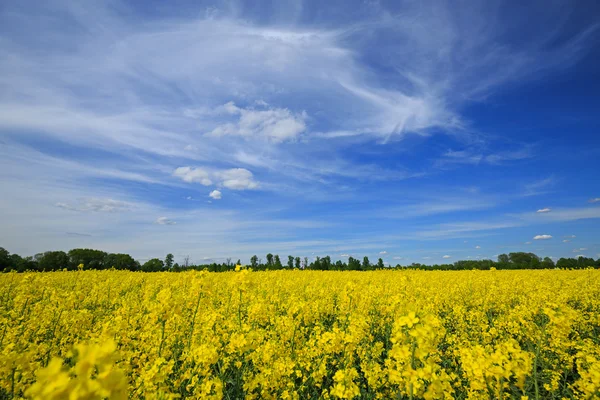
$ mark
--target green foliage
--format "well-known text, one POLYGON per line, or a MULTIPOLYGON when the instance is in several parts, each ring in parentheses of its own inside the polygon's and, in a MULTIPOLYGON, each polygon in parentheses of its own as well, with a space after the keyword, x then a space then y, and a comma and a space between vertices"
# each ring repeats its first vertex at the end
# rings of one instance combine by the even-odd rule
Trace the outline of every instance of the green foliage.
POLYGON ((164 266, 167 269, 171 269, 173 266, 174 257, 173 254, 169 253, 166 257, 165 259, 164 266))
POLYGON ((76 270, 79 264, 84 264, 84 269, 105 269, 104 260, 107 255, 107 253, 103 251, 91 249, 73 249, 68 252, 69 264, 68 268, 72 270, 76 270))
POLYGON ((155 272, 162 271, 165 267, 165 263, 161 260, 157 258, 156 258, 148 260, 148 261, 142 265, 141 270, 145 272, 155 272))
POLYGON ((54 271, 63 269, 69 267, 69 256, 63 251, 49 251, 44 253, 39 259, 37 259, 38 264, 38 268, 42 271, 54 271))

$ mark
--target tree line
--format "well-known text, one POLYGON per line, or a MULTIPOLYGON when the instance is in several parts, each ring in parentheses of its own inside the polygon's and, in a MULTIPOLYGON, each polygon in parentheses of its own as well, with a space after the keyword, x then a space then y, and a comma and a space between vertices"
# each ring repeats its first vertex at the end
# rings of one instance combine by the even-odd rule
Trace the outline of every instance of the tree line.
MULTIPOLYGON (((381 257, 374 263, 365 256, 362 260, 349 256, 347 261, 338 260, 334 262, 330 256, 316 257, 311 261, 306 257, 287 256, 287 262, 282 262, 280 255, 268 253, 264 260, 255 255, 251 257, 249 267, 256 271, 293 269, 309 270, 366 271, 385 269, 457 270, 522 269, 550 269, 554 268, 567 269, 600 268, 600 259, 582 257, 576 258, 560 258, 556 263, 549 257, 541 258, 533 253, 516 252, 499 255, 496 261, 487 259, 481 260, 463 260, 452 263, 428 265, 417 263, 406 265, 386 265, 381 257)), ((156 258, 150 259, 142 264, 129 255, 120 253, 108 253, 100 250, 88 249, 73 249, 67 252, 61 251, 50 251, 23 258, 17 254, 11 254, 0 246, 0 271, 7 272, 74 270, 79 268, 96 270, 111 269, 150 272, 168 271, 203 270, 214 272, 232 271, 241 261, 233 263, 231 257, 220 263, 193 264, 187 256, 179 263, 175 263, 173 254, 168 254, 164 260, 156 258)))

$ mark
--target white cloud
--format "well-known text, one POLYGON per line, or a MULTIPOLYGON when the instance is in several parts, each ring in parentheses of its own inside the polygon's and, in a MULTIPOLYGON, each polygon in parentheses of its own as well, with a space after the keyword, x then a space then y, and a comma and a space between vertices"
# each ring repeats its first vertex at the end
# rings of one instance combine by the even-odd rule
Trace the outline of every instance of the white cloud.
POLYGON ((587 202, 592 203, 596 203, 600 202, 600 197, 596 198, 592 198, 587 202))
POLYGON ((380 251, 379 253, 380 255, 384 255, 388 254, 387 251, 380 251))
POLYGON ((550 177, 533 182, 524 186, 524 190, 523 195, 526 196, 535 196, 543 194, 547 192, 549 187, 555 184, 557 180, 551 176, 550 177))
POLYGON ((213 184, 213 181, 209 177, 209 172, 201 168, 195 168, 187 166, 185 167, 178 167, 173 173, 173 175, 180 178, 184 181, 190 183, 199 183, 205 186, 209 186, 213 184))
POLYGON ((405 258, 398 256, 393 257, 394 260, 402 260, 405 258))
POLYGON ((210 186, 216 181, 218 185, 234 190, 256 189, 260 185, 254 179, 252 172, 243 168, 235 168, 223 170, 212 170, 200 167, 193 167, 188 166, 176 168, 172 175, 177 177, 188 183, 199 183, 205 186, 210 186))
POLYGON ((306 113, 293 114, 289 109, 276 108, 265 110, 246 109, 238 107, 232 102, 230 102, 221 107, 225 113, 233 115, 240 116, 238 122, 223 124, 212 130, 209 134, 211 136, 240 136, 251 139, 264 138, 277 143, 296 139, 300 134, 306 130, 305 120, 307 117, 306 113))
POLYGON ((481 249, 481 246, 477 245, 476 247, 475 245, 475 249, 481 249))
POLYGON ((547 213, 551 211, 551 209, 549 208, 541 208, 543 209, 539 209, 538 208, 537 213, 547 213))
POLYGON ((249 170, 242 168, 235 168, 217 172, 216 175, 219 179, 224 187, 234 190, 256 189, 259 185, 253 178, 253 174, 249 170))
POLYGON ((441 258, 448 259, 452 257, 449 255, 445 255, 441 258))
POLYGON ((61 202, 56 203, 56 206, 67 210, 85 212, 115 212, 130 211, 135 206, 131 203, 107 198, 108 199, 96 198, 90 198, 86 199, 80 199, 76 204, 72 204, 61 202))
POLYGON ((209 195, 210 197, 216 200, 218 200, 222 198, 222 193, 218 190, 213 190, 209 195))
POLYGON ((567 243, 571 241, 572 240, 566 239, 565 239, 561 242, 566 243, 567 243))
POLYGON ((345 258, 347 258, 351 256, 348 254, 340 254, 340 257, 345 258))
POLYGON ((163 225, 175 225, 176 223, 176 222, 166 217, 159 217, 155 222, 156 224, 163 225))
POLYGON ((580 254, 578 255, 576 255, 575 258, 577 258, 577 259, 582 257, 585 258, 586 256, 587 255, 580 254))
POLYGON ((575 253, 585 251, 589 249, 585 248, 579 248, 577 249, 573 249, 572 252, 575 253))
POLYGON ((523 243, 528 245, 533 243, 530 241, 526 241, 528 242, 525 242, 523 243))
POLYGON ((432 259, 432 257, 428 256, 422 257, 423 260, 428 260, 432 259))
POLYGON ((544 240, 551 239, 552 237, 551 235, 545 234, 541 234, 543 235, 538 235, 534 236, 533 240, 544 240))
POLYGON ((563 237, 567 238, 576 238, 576 236, 574 235, 567 235, 563 237))

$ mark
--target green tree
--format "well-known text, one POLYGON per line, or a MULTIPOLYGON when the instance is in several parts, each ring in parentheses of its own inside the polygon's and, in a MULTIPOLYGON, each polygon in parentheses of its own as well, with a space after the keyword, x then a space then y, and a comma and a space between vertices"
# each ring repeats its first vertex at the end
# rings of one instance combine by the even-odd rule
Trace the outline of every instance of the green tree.
POLYGON ((289 255, 288 256, 287 268, 289 269, 293 269, 294 264, 294 260, 293 256, 289 255))
POLYGON ((383 261, 382 258, 380 258, 378 259, 377 268, 379 269, 383 269, 385 266, 383 261))
POLYGON ((131 256, 127 254, 118 253, 114 254, 111 253, 106 255, 103 263, 106 269, 114 268, 120 270, 128 270, 135 271, 137 268, 137 264, 135 260, 131 256))
POLYGON ((500 254, 497 259, 498 263, 507 265, 510 261, 510 259, 508 255, 506 254, 500 254))
POLYGON ((164 262, 164 266, 165 268, 170 270, 173 266, 174 261, 174 257, 173 254, 169 253, 166 257, 164 262))
POLYGON ((69 258, 67 254, 63 251, 49 251, 44 253, 39 257, 38 262, 39 269, 42 271, 55 271, 63 269, 68 268, 69 264, 69 258))
POLYGON ((299 257, 295 257, 294 261, 295 263, 295 265, 294 265, 296 269, 300 269, 301 267, 301 258, 299 257))
POLYGON ((274 258, 274 262, 273 267, 278 270, 281 269, 282 269, 282 264, 279 255, 275 255, 274 258))
MULTIPOLYGON (((107 253, 103 251, 91 249, 73 249, 68 252, 69 260, 69 269, 75 270, 79 264, 84 264, 86 269, 102 269, 107 268, 104 264, 104 259, 107 255, 107 253)), ((109 269, 112 266, 108 266, 109 269)))
POLYGON ((370 263, 370 262, 367 256, 364 256, 362 266, 362 270, 369 270, 371 266, 370 263))
POLYGON ((145 272, 157 272, 163 270, 164 266, 164 262, 158 258, 154 258, 149 260, 145 263, 142 265, 141 270, 145 272))
POLYGON ((253 255, 250 260, 252 269, 256 269, 258 266, 258 257, 255 255, 253 255))
POLYGON ((273 255, 270 253, 269 252, 266 256, 267 262, 267 266, 268 268, 272 268, 273 266, 273 255))
POLYGON ((0 248, 0 270, 4 271, 8 271, 13 268, 13 263, 9 252, 5 249, 1 247, 0 248))
POLYGON ((545 257, 541 263, 541 267, 544 269, 551 269, 555 268, 555 264, 553 260, 551 258, 547 257, 545 257))

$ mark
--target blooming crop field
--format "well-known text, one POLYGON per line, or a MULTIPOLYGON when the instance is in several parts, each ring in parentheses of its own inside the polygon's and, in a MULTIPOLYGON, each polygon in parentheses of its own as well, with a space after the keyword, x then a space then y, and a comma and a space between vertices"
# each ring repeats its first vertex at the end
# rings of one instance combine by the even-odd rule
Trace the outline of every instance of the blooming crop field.
POLYGON ((276 399, 359 398, 425 398, 522 399, 599 398, 600 389, 600 270, 482 271, 438 272, 410 271, 342 272, 284 271, 254 272, 245 271, 226 273, 150 273, 102 271, 0 274, 0 398, 72 399, 133 398, 271 398, 276 399))

